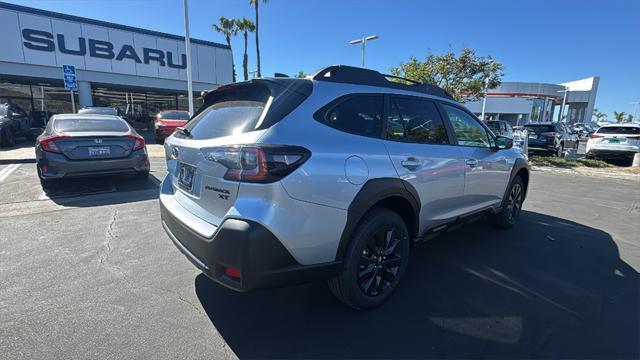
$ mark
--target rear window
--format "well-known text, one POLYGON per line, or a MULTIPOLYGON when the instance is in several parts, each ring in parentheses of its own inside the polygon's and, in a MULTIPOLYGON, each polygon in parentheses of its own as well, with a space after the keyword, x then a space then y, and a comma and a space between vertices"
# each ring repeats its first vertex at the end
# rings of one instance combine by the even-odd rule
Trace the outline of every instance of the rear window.
POLYGON ((190 116, 189 116, 188 112, 180 111, 164 111, 159 114, 159 118, 169 120, 189 120, 190 116))
POLYGON ((124 132, 129 131, 129 127, 123 120, 115 119, 95 119, 75 118, 73 119, 56 119, 54 122, 53 127, 56 132, 124 132))
POLYGON ((115 109, 111 108, 85 108, 87 109, 82 109, 77 113, 82 114, 94 114, 113 115, 117 115, 117 111, 115 109))
POLYGON ((526 125, 525 127, 528 131, 537 133, 537 134, 541 133, 550 132, 555 132, 556 130, 554 126, 552 125, 526 125))
MULTIPOLYGON (((229 86, 225 86, 206 95, 203 105, 185 127, 190 133, 189 137, 196 140, 216 138, 244 133, 256 130, 268 128, 282 119, 310 95, 312 88, 312 81, 299 79, 261 79, 229 86), (265 108, 270 101, 268 113, 263 114, 265 108)), ((183 135, 178 132, 175 136, 182 137, 183 135)))
POLYGON ((602 127, 595 133, 602 134, 614 134, 635 135, 640 135, 640 127, 628 127, 616 126, 613 126, 609 127, 602 127))

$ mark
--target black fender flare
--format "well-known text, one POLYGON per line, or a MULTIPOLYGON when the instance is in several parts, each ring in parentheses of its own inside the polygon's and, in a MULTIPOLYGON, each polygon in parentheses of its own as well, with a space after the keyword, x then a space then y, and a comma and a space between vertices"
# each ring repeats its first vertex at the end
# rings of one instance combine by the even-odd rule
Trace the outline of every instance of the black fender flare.
POLYGON ((419 217, 421 205, 419 196, 415 188, 408 182, 398 178, 378 178, 369 180, 364 184, 351 203, 347 212, 347 220, 340 239, 336 254, 336 261, 341 261, 347 248, 353 233, 364 216, 375 204, 383 200, 393 197, 400 197, 408 201, 411 205, 414 215, 414 229, 410 229, 417 237, 419 224, 419 217))
MULTIPOLYGON (((528 179, 530 180, 530 171, 529 166, 527 160, 521 158, 517 158, 511 171, 509 181, 503 195, 501 204, 500 209, 504 208, 504 204, 507 197, 509 189, 510 189, 514 179, 521 169, 526 169, 528 179)), ((526 199, 527 192, 529 187, 528 181, 525 185, 525 192, 523 200, 526 199)))

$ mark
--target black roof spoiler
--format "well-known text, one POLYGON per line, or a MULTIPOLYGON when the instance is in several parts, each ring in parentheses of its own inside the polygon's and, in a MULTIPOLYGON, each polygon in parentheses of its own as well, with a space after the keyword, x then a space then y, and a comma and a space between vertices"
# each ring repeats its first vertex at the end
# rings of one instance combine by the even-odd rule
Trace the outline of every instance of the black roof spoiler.
POLYGON ((455 100, 450 94, 443 89, 435 85, 424 83, 396 76, 383 74, 374 70, 343 65, 333 65, 321 69, 312 75, 312 80, 373 86, 391 88, 422 93, 426 94, 455 100), (388 80, 391 79, 398 79, 410 83, 408 84, 388 80))

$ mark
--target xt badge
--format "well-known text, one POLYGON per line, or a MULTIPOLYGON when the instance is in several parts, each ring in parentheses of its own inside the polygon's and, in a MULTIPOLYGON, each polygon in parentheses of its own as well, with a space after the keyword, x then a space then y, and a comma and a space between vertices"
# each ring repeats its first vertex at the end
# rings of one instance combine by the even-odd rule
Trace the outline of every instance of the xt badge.
POLYGON ((217 192, 220 199, 227 200, 229 199, 230 194, 229 190, 225 189, 222 189, 206 185, 204 189, 209 190, 217 192))

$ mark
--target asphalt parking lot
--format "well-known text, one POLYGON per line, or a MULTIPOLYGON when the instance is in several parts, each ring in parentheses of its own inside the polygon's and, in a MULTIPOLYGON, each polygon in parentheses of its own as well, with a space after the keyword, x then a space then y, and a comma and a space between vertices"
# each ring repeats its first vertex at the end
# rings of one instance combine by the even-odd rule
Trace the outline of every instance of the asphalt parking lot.
POLYGON ((484 219, 415 247, 408 272, 396 295, 383 307, 367 312, 353 312, 334 299, 324 283, 238 294, 218 286, 202 275, 174 247, 160 226, 157 200, 158 184, 165 174, 164 158, 153 157, 151 178, 143 181, 125 178, 73 181, 45 193, 40 186, 33 162, 0 161, 0 358, 333 358, 639 358, 640 329, 640 185, 635 181, 576 176, 534 171, 520 223, 510 231, 493 230, 484 219))

